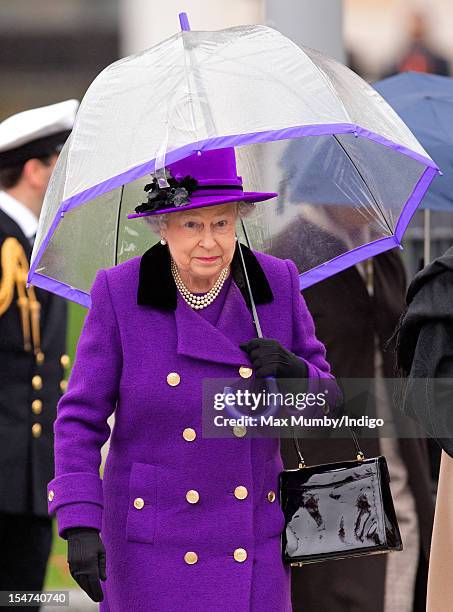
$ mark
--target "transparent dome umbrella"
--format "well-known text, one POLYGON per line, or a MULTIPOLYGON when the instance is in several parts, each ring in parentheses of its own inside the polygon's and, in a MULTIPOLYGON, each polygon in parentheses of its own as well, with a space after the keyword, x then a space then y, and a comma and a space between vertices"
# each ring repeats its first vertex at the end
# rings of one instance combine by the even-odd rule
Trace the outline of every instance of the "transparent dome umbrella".
POLYGON ((213 32, 183 30, 154 47, 116 62, 101 72, 88 89, 78 111, 73 130, 57 162, 45 198, 31 261, 29 282, 88 306, 90 288, 98 269, 113 266, 141 254, 157 240, 145 218, 127 219, 144 199, 143 185, 150 182, 150 173, 162 173, 165 166, 198 151, 234 146, 245 191, 280 192, 278 198, 257 204, 255 212, 244 223, 251 247, 297 261, 302 288, 381 251, 399 246, 406 227, 436 172, 436 165, 391 107, 366 83, 346 67, 310 48, 301 48, 273 28, 258 25, 237 27, 213 32))

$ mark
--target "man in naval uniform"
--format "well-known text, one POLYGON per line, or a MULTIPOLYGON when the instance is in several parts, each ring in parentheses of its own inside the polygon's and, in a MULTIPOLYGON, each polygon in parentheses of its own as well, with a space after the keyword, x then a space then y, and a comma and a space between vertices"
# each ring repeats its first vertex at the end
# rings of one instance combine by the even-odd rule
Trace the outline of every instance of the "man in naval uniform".
POLYGON ((66 327, 66 302, 49 292, 25 286, 33 242, 46 189, 60 150, 71 131, 78 104, 77 100, 68 100, 60 103, 19 113, 0 123, 0 508, 0 591, 42 590, 52 539, 52 524, 47 510, 46 487, 54 472, 53 442, 53 423, 56 417, 56 404, 65 388, 64 371, 69 365, 69 358, 65 355, 66 327))

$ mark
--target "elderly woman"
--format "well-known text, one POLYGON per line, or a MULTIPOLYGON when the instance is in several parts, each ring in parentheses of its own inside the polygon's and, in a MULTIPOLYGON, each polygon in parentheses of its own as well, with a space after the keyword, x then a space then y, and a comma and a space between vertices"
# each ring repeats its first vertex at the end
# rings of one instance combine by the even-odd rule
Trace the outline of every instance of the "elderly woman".
POLYGON ((237 173, 233 148, 198 153, 167 167, 171 187, 160 189, 155 182, 148 186, 148 204, 138 207, 139 215, 164 216, 158 226, 162 240, 141 256, 98 274, 92 288, 92 302, 79 343, 68 390, 59 403, 55 431, 55 477, 48 485, 49 513, 56 512, 59 535, 68 540, 68 560, 72 575, 95 601, 103 601, 99 609, 112 612, 164 611, 207 612, 245 611, 291 611, 289 568, 282 564, 280 537, 285 521, 278 500, 278 476, 282 468, 278 439, 250 439, 244 427, 233 427, 230 437, 215 439, 202 437, 202 379, 258 376, 331 378, 323 346, 315 337, 312 319, 300 294, 296 265, 242 247, 265 339, 251 341, 256 336, 236 241, 235 228, 239 212, 249 204, 269 199, 277 194, 244 193, 237 173), (110 444, 102 481, 99 475, 100 449, 110 436, 110 444), (114 412, 116 421, 112 433, 106 420, 114 412))

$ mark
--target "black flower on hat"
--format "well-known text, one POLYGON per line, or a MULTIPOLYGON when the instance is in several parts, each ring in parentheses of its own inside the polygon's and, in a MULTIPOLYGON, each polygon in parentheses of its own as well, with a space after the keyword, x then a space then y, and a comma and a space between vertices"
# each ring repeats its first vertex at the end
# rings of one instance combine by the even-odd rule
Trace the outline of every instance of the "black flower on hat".
POLYGON ((167 170, 167 181, 170 187, 159 187, 158 180, 155 176, 150 184, 145 185, 144 190, 147 194, 147 202, 141 204, 134 209, 136 213, 152 212, 158 210, 182 206, 187 205, 190 201, 189 196, 195 191, 198 185, 198 181, 189 175, 180 180, 175 179, 167 170))

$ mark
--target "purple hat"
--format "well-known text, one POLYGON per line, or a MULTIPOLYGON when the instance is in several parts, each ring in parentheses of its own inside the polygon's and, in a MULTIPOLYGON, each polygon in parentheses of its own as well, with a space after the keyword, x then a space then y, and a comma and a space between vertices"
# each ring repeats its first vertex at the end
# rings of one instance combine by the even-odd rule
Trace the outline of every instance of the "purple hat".
POLYGON ((169 187, 159 188, 157 177, 153 177, 153 182, 145 186, 148 201, 135 208, 136 214, 130 214, 127 218, 134 218, 193 209, 236 201, 258 202, 276 197, 278 193, 243 192, 242 177, 237 176, 235 152, 234 147, 226 148, 198 152, 167 166, 165 170, 169 187))

